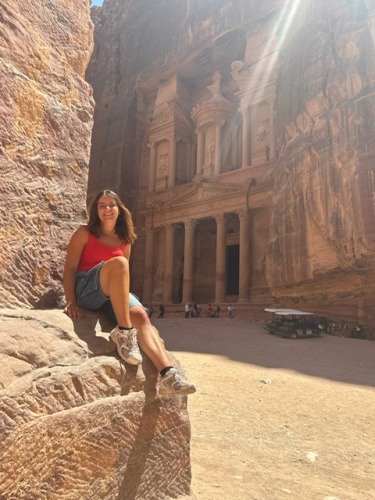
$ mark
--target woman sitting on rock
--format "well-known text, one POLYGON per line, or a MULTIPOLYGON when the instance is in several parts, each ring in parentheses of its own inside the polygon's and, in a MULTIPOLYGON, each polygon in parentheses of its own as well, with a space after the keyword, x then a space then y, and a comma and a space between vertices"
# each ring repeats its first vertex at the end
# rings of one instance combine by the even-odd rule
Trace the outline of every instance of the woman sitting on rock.
POLYGON ((110 333, 111 340, 116 344, 119 355, 126 362, 135 365, 141 364, 142 360, 138 345, 138 340, 142 349, 151 360, 161 375, 159 394, 188 394, 196 392, 195 386, 187 381, 177 369, 171 366, 163 343, 156 329, 152 326, 145 309, 135 296, 129 293, 129 261, 132 245, 136 238, 131 215, 116 193, 109 190, 102 190, 96 196, 90 208, 88 224, 79 228, 73 235, 68 246, 63 278, 66 301, 64 312, 74 319, 80 319, 83 315, 82 308, 94 311, 105 309, 116 320, 117 325, 110 333))

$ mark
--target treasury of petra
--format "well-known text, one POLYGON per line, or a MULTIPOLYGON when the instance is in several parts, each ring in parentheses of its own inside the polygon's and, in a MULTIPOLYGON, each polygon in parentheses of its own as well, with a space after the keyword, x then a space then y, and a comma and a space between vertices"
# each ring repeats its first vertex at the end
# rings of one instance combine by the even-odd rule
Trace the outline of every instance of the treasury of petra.
POLYGON ((238 303, 259 310, 270 304, 305 309, 373 324, 375 208, 374 157, 375 111, 375 6, 372 1, 266 1, 166 2, 148 11, 142 8, 147 2, 121 2, 113 0, 94 10, 95 47, 86 77, 94 88, 95 109, 88 188, 89 199, 104 185, 119 191, 131 208, 137 225, 138 239, 132 257, 132 288, 147 304, 214 303, 238 303))

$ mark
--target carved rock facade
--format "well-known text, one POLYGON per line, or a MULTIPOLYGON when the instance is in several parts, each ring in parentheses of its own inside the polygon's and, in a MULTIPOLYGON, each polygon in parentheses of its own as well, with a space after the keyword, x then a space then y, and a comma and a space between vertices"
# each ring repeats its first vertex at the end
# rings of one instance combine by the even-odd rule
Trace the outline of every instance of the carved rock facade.
POLYGON ((156 3, 145 0, 124 4, 116 0, 108 0, 96 15, 95 48, 88 74, 97 104, 90 169, 89 196, 105 185, 119 191, 135 214, 139 237, 132 259, 132 288, 147 302, 239 302, 263 305, 271 302, 338 315, 374 324, 375 230, 374 148, 375 120, 375 9, 372 1, 325 0, 287 3, 280 0, 250 1, 189 1, 156 3))
POLYGON ((142 368, 123 364, 113 354, 114 344, 108 340, 108 323, 92 314, 74 323, 59 310, 39 311, 1 310, 0 353, 1 374, 0 379, 0 498, 22 500, 37 499, 59 500, 80 499, 84 500, 147 499, 191 499, 190 432, 186 396, 159 398, 156 393, 157 373, 149 359, 144 355, 142 368))
POLYGON ((0 189, 0 304, 10 306, 55 306, 61 294, 61 275, 66 242, 79 222, 84 220, 86 207, 85 200, 93 110, 92 90, 83 78, 93 47, 93 27, 90 17, 89 1, 52 0, 48 2, 11 0, 0 4, 0 70, 0 168, 1 172, 0 189))

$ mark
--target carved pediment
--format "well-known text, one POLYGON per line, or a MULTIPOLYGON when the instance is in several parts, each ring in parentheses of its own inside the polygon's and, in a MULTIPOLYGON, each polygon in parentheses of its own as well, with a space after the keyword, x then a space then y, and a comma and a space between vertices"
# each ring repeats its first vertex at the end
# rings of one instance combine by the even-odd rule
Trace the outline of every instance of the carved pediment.
POLYGON ((172 100, 165 109, 156 116, 153 120, 150 129, 150 140, 156 137, 157 139, 161 138, 165 138, 169 136, 180 137, 189 141, 192 130, 192 123, 189 116, 184 111, 176 100, 172 100))

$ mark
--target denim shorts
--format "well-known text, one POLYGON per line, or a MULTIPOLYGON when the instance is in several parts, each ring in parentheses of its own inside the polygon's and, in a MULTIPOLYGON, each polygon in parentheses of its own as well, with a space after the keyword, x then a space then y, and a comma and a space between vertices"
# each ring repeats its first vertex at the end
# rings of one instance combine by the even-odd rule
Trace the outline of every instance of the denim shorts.
MULTIPOLYGON (((100 286, 100 271, 105 262, 103 261, 88 271, 79 272, 76 274, 75 285, 75 292, 77 303, 82 308, 93 311, 103 310, 111 319, 116 320, 110 300, 103 292, 100 286)), ((137 306, 144 307, 134 294, 130 293, 129 298, 129 308, 137 306)))

